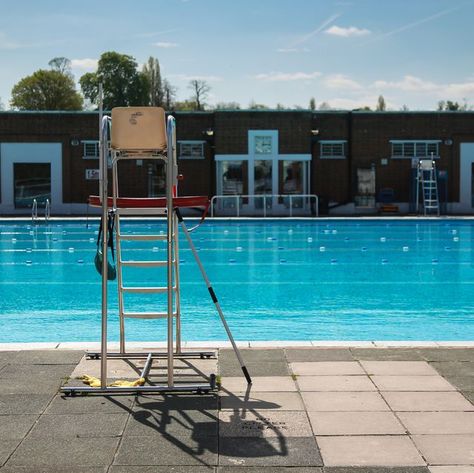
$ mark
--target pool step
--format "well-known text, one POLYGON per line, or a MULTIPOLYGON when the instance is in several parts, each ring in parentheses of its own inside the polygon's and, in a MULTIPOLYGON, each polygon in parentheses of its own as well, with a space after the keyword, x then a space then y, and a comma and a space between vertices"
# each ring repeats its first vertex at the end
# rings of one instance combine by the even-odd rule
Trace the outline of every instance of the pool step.
MULTIPOLYGON (((144 319, 148 319, 167 318, 168 314, 165 312, 125 312, 124 314, 123 312, 123 317, 127 318, 144 319)), ((177 316, 177 312, 173 312, 172 316, 175 317, 177 316)))
MULTIPOLYGON (((120 264, 123 266, 136 267, 163 267, 167 266, 167 261, 142 261, 124 260, 120 260, 120 264)), ((174 259, 173 261, 173 265, 175 263, 174 259)))
MULTIPOLYGON (((120 288, 122 292, 127 293, 165 293, 169 290, 168 289, 165 285, 165 287, 123 287, 123 286, 120 288)), ((173 286, 171 290, 176 291, 176 286, 173 286)))
POLYGON ((122 234, 118 234, 117 236, 120 240, 137 241, 166 241, 167 239, 167 235, 159 234, 161 235, 152 235, 154 234, 146 235, 142 235, 122 234))

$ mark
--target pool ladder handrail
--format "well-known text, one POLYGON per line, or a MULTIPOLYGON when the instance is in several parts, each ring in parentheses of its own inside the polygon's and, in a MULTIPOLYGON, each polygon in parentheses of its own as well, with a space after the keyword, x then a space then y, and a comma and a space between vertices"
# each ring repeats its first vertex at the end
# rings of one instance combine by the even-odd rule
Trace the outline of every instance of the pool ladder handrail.
POLYGON ((49 199, 46 199, 45 206, 45 222, 47 222, 50 220, 51 208, 50 202, 49 199))
POLYGON ((37 200, 35 199, 33 199, 32 206, 32 221, 34 224, 37 220, 38 216, 38 209, 37 200))

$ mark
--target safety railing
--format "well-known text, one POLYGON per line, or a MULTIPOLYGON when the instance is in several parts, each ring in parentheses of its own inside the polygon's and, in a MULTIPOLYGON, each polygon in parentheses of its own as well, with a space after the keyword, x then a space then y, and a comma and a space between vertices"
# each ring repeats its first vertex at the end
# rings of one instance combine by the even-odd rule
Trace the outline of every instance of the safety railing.
POLYGON ((220 215, 227 216, 235 214, 236 217, 245 216, 260 216, 264 217, 285 216, 291 217, 296 216, 319 216, 319 199, 317 195, 313 194, 250 194, 244 195, 236 194, 234 195, 216 195, 211 198, 210 211, 211 218, 220 215))
POLYGON ((51 212, 51 207, 49 199, 46 199, 45 206, 45 220, 46 222, 49 221, 51 212))
POLYGON ((35 199, 33 199, 32 208, 32 222, 35 223, 38 217, 38 209, 37 200, 35 199))

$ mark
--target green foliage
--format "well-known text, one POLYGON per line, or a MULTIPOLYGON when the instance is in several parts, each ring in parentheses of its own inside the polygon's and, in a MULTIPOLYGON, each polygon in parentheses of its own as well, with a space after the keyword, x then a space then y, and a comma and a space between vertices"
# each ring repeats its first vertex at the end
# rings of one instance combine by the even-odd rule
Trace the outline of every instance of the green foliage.
POLYGON ((309 104, 309 109, 313 111, 316 110, 316 102, 314 97, 311 97, 309 104))
POLYGON ((376 107, 376 111, 385 111, 386 109, 386 103, 384 98, 381 94, 378 98, 378 99, 376 107))
POLYGON ((66 75, 71 75, 71 62, 68 58, 62 57, 55 57, 48 62, 48 64, 51 68, 51 69, 59 72, 66 75))
POLYGON ((215 110, 240 110, 240 104, 236 102, 231 102, 218 102, 215 106, 215 110))
POLYGON ((185 100, 183 101, 179 101, 175 102, 173 108, 177 111, 194 111, 198 110, 196 102, 192 100, 185 100))
POLYGON ((267 105, 263 104, 259 104, 252 100, 249 105, 249 109, 252 110, 268 110, 270 109, 267 105))
POLYGON ((466 100, 462 105, 458 102, 454 102, 450 100, 444 101, 443 100, 438 102, 438 111, 464 111, 468 110, 468 106, 466 100))
POLYGON ((167 79, 163 79, 162 81, 163 95, 163 107, 167 110, 171 110, 174 108, 174 104, 176 95, 176 88, 170 84, 170 83, 167 79))
POLYGON ((104 52, 99 59, 97 72, 84 74, 79 80, 81 88, 85 97, 89 99, 93 104, 98 105, 99 83, 103 83, 103 105, 104 109, 111 109, 118 106, 145 106, 149 104, 149 83, 147 77, 137 70, 137 63, 133 57, 115 52, 104 52))
POLYGON ((150 56, 147 62, 143 67, 142 74, 147 78, 149 90, 149 106, 163 106, 164 94, 159 62, 158 59, 151 57, 150 56))
POLYGON ((12 92, 11 106, 19 110, 82 110, 83 100, 79 93, 75 89, 74 80, 70 74, 65 74, 57 70, 38 70, 31 75, 22 79, 13 87, 12 92))

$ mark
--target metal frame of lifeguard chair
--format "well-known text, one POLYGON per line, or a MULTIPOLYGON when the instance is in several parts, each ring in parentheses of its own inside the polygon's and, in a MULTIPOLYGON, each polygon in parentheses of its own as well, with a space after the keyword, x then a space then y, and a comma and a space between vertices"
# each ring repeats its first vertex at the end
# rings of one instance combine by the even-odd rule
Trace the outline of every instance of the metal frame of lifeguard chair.
MULTIPOLYGON (((174 116, 169 116, 166 124, 164 110, 156 107, 125 107, 112 110, 112 118, 107 116, 100 118, 100 172, 99 201, 101 206, 102 236, 102 307, 101 352, 88 353, 89 358, 100 359, 100 387, 82 386, 65 386, 61 389, 65 394, 88 393, 107 394, 129 392, 141 393, 160 392, 208 392, 216 388, 216 376, 211 374, 209 384, 174 384, 174 358, 201 357, 213 356, 214 352, 182 352, 181 347, 180 316, 179 307, 174 312, 175 298, 179 306, 179 282, 178 223, 183 231, 239 362, 246 380, 250 385, 251 379, 203 266, 183 219, 177 201, 184 198, 177 198, 177 183, 176 128, 174 116), (126 353, 125 349, 124 316, 123 307, 119 307, 120 315, 120 353, 109 353, 107 347, 108 308, 107 303, 108 239, 108 221, 110 204, 119 224, 120 215, 150 215, 166 217, 167 269, 167 311, 164 315, 167 320, 167 353, 153 352, 126 353), (123 208, 118 190, 118 180, 117 163, 123 159, 157 159, 165 161, 166 171, 166 192, 165 205, 146 207, 147 199, 122 199, 122 202, 140 202, 138 207, 123 208), (143 358, 147 360, 139 377, 147 379, 154 358, 167 358, 167 385, 148 385, 127 387, 117 386, 107 386, 107 362, 108 358, 119 359, 132 359, 143 358), (112 171, 113 191, 112 200, 108 194, 108 162, 109 150, 112 155, 112 171), (174 345, 174 319, 177 327, 176 353, 174 345), (113 128, 110 150, 108 144, 109 128, 113 128), (145 127, 137 126, 140 121, 145 121, 145 127), (113 125, 114 118, 117 123, 114 130, 113 125)), ((117 264, 119 274, 121 270, 121 254, 118 246, 117 264)), ((120 245, 120 228, 118 224, 117 241, 120 245)), ((150 315, 142 318, 155 318, 150 315)))

